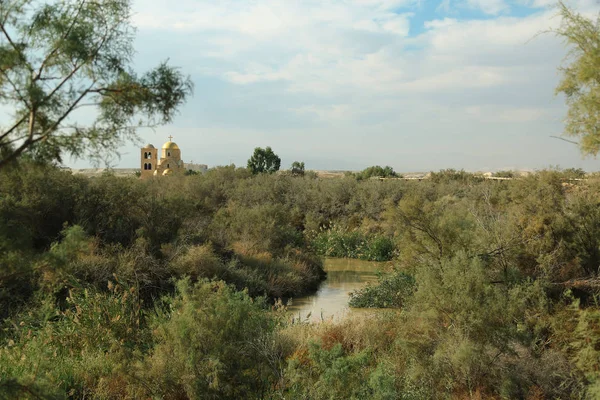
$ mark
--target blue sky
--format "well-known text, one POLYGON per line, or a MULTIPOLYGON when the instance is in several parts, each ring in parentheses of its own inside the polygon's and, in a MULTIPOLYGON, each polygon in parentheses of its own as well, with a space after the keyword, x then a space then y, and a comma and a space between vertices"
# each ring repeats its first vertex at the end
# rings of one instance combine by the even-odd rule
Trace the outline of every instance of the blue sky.
MULTIPOLYGON (((577 147, 549 136, 561 134, 566 110, 563 99, 553 94, 560 75, 556 71, 567 51, 562 42, 551 34, 535 35, 560 23, 552 2, 541 0, 506 1, 502 0, 415 1, 409 0, 261 0, 257 1, 136 0, 133 22, 137 27, 135 67, 141 72, 167 58, 195 81, 195 94, 171 125, 140 133, 143 141, 161 145, 170 133, 181 147, 183 159, 212 166, 229 164, 244 165, 255 147, 271 146, 282 158, 283 168, 296 160, 305 162, 308 169, 343 169, 358 170, 374 164, 390 165, 399 171, 423 171, 453 168, 470 170, 535 169, 551 166, 581 167, 589 171, 600 169, 598 159, 582 159, 577 147)), ((119 167, 139 167, 138 145, 124 146, 119 167)), ((600 9, 594 0, 570 1, 571 6, 593 17, 600 9)), ((86 168, 85 159, 70 164, 86 168)))

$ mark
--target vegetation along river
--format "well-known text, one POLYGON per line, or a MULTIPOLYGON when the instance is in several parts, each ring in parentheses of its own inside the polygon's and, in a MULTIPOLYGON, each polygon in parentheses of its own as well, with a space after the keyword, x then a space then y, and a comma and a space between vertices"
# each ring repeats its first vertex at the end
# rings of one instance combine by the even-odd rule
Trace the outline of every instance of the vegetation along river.
POLYGON ((348 302, 350 292, 362 288, 370 282, 377 282, 377 272, 388 270, 391 264, 387 262, 373 262, 353 259, 325 258, 324 268, 327 273, 327 278, 321 284, 317 292, 312 295, 294 298, 288 308, 294 317, 303 320, 308 319, 316 321, 341 318, 349 312, 348 302))

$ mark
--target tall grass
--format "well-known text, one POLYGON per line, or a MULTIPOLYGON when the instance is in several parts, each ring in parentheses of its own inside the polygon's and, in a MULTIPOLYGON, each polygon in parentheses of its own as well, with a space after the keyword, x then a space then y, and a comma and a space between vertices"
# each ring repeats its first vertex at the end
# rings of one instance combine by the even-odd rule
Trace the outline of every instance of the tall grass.
POLYGON ((311 241, 311 246, 317 254, 328 257, 349 258, 359 259, 371 261, 389 261, 394 257, 395 245, 392 238, 379 234, 365 234, 358 230, 350 230, 344 229, 338 226, 333 226, 332 228, 318 232, 311 241))

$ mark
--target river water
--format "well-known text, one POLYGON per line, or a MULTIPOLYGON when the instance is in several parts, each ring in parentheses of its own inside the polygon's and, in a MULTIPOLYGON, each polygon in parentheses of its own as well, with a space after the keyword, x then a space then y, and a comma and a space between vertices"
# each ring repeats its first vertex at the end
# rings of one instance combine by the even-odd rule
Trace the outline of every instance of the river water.
POLYGON ((352 310, 348 307, 349 293, 357 289, 363 288, 368 282, 377 282, 377 272, 388 270, 391 264, 386 262, 371 262, 362 260, 327 258, 324 262, 324 268, 327 273, 327 279, 322 282, 317 292, 311 295, 292 299, 288 309, 294 318, 305 320, 317 321, 342 318, 352 310))

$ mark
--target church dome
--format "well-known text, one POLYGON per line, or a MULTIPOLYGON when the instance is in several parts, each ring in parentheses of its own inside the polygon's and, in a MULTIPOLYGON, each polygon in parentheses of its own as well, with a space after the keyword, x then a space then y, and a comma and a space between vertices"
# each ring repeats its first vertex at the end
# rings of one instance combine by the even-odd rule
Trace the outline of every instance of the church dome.
POLYGON ((149 148, 153 149, 155 148, 152 144, 148 143, 150 144, 147 144, 143 147, 145 148, 149 148))
POLYGON ((168 168, 164 170, 162 174, 163 176, 170 175, 173 173, 173 170, 169 168, 168 168))
POLYGON ((178 150, 179 149, 178 145, 174 142, 168 141, 170 142, 166 142, 162 147, 162 149, 178 150))

